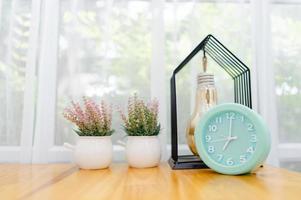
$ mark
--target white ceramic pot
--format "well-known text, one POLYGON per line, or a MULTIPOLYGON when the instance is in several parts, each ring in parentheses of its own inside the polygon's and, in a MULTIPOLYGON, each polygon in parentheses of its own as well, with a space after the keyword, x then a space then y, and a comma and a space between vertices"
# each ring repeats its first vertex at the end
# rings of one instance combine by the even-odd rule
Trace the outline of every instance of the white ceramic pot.
POLYGON ((160 142, 158 136, 128 136, 127 142, 126 145, 126 154, 127 160, 129 164, 131 167, 140 168, 145 168, 158 166, 160 162, 161 154, 160 142))
POLYGON ((69 149, 73 150, 74 154, 75 162, 80 168, 85 169, 101 169, 109 167, 112 161, 113 146, 112 145, 111 136, 80 136, 77 141, 76 145, 74 146, 64 142, 64 146, 69 149))

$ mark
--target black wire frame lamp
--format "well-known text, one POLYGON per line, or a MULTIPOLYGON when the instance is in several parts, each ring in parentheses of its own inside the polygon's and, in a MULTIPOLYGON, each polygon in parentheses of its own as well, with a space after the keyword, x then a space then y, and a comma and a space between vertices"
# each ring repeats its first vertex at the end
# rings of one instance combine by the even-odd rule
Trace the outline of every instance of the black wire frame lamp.
POLYGON ((173 72, 170 82, 171 123, 171 157, 169 160, 169 164, 172 169, 191 169, 208 168, 202 160, 198 156, 192 155, 178 155, 178 141, 177 118, 177 106, 176 83, 176 76, 186 65, 199 51, 203 51, 203 53, 208 55, 233 79, 234 87, 234 102, 244 105, 252 109, 251 82, 250 71, 248 67, 220 42, 212 35, 210 34, 203 39, 197 46, 176 68, 173 72))

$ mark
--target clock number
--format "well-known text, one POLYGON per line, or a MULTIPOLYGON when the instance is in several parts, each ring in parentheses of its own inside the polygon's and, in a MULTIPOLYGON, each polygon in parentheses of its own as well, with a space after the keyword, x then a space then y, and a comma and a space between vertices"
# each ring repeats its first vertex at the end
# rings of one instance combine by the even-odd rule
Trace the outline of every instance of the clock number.
POLYGON ((209 125, 209 131, 211 132, 215 132, 217 130, 217 126, 215 125, 209 125))
POLYGON ((219 154, 217 155, 219 163, 221 160, 222 162, 223 156, 222 154, 221 154, 219 154))
POLYGON ((214 146, 208 146, 208 152, 210 153, 214 153, 214 146))
POLYGON ((252 154, 253 152, 254 154, 254 149, 251 145, 247 150, 247 152, 252 154))
POLYGON ((216 121, 215 119, 216 123, 222 123, 222 117, 216 117, 216 121))
POLYGON ((241 155, 240 157, 240 161, 241 163, 245 163, 247 161, 246 156, 247 155, 241 155))
POLYGON ((230 113, 226 113, 226 118, 230 120, 231 119, 235 119, 235 113, 231 112, 230 113))
POLYGON ((206 142, 210 142, 212 138, 210 137, 212 136, 206 135, 205 138, 206 142))
POLYGON ((231 166, 235 163, 234 162, 231 157, 227 159, 226 163, 231 166))
POLYGON ((251 140, 249 140, 253 143, 257 142, 257 138, 255 134, 252 134, 251 136, 251 140))
POLYGON ((246 126, 248 126, 248 131, 254 131, 254 125, 250 123, 246 126))
POLYGON ((244 117, 245 116, 241 115, 241 122, 244 122, 244 117))

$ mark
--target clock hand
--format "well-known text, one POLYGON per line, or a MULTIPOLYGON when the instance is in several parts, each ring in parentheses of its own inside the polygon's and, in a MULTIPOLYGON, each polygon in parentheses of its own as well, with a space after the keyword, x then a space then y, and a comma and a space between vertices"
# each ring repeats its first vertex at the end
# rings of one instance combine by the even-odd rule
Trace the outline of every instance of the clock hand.
POLYGON ((233 136, 233 137, 226 138, 228 139, 223 147, 222 151, 223 150, 224 151, 228 145, 232 140, 235 140, 239 138, 237 136, 233 136))
POLYGON ((228 140, 233 140, 239 138, 237 136, 233 136, 229 138, 228 137, 226 138, 218 139, 210 141, 209 140, 210 143, 223 141, 228 140))
POLYGON ((231 140, 232 139, 226 138, 228 139, 223 147, 222 151, 223 150, 224 151, 228 145, 231 140))
POLYGON ((227 140, 225 144, 226 145, 224 145, 222 150, 224 151, 225 150, 232 139, 232 135, 231 137, 232 131, 232 118, 230 118, 229 127, 229 134, 227 138, 227 140))
POLYGON ((237 136, 233 136, 229 139, 234 140, 239 138, 237 136))
POLYGON ((229 133, 228 138, 231 138, 232 130, 232 118, 230 118, 229 127, 229 133))

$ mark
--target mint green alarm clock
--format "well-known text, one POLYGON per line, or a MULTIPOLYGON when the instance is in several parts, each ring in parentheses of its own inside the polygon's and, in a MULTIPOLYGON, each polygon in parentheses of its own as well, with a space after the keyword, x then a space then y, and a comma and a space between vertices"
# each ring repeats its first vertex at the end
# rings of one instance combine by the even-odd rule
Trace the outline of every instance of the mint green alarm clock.
POLYGON ((263 121, 262 117, 252 110, 245 106, 234 103, 229 103, 216 106, 209 110, 200 121, 197 126, 195 132, 195 140, 198 153, 207 166, 220 173, 225 174, 235 175, 248 173, 255 169, 263 163, 267 157, 270 150, 271 143, 270 136, 267 125, 263 121))

